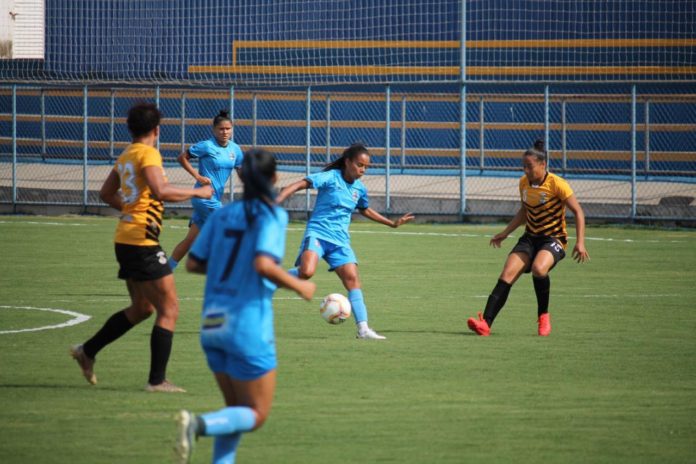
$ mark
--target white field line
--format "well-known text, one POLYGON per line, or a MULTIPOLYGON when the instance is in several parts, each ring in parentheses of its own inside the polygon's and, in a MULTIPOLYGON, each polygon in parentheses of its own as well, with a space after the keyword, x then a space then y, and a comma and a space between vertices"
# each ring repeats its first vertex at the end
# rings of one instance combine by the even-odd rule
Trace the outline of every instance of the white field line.
MULTIPOLYGON (((430 236, 441 237, 464 238, 491 238, 493 234, 452 233, 432 232, 419 232, 397 231, 388 230, 380 231, 350 230, 351 235, 358 234, 386 235, 417 236, 430 236)), ((648 240, 639 240, 615 238, 591 237, 586 237, 587 241, 611 242, 622 243, 685 243, 687 240, 658 240, 654 239, 648 240)), ((92 226, 98 224, 52 222, 32 221, 6 221, 0 220, 0 224, 16 224, 61 226, 92 226)), ((188 226, 165 225, 170 229, 176 229, 187 230, 188 226)), ((288 227, 287 231, 300 232, 304 232, 305 228, 288 227)), ((515 235, 509 235, 509 239, 515 238, 515 235)), ((574 240, 575 237, 568 236, 570 240, 574 240)))
POLYGON ((72 311, 62 309, 48 308, 42 308, 27 306, 12 306, 0 305, 0 309, 38 310, 39 311, 53 312, 72 316, 72 318, 65 322, 59 324, 14 330, 4 330, 0 331, 0 334, 6 334, 26 332, 31 332, 56 329, 72 326, 85 322, 91 318, 90 316, 72 311))

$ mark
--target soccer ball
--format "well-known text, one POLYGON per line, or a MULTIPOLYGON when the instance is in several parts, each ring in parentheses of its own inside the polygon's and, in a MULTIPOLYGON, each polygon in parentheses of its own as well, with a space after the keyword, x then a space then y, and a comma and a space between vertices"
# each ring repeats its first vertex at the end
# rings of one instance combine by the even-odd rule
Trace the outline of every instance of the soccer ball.
POLYGON ((320 315, 330 324, 340 324, 350 317, 351 313, 351 305, 348 299, 343 294, 333 293, 324 298, 320 306, 320 315))

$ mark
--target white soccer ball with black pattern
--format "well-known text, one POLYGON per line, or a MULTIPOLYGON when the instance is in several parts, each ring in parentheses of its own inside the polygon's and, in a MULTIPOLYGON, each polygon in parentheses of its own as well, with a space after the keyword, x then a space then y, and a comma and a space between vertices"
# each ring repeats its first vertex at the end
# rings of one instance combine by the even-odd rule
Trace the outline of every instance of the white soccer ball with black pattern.
POLYGON ((326 296, 322 301, 320 308, 320 315, 330 324, 340 324, 350 317, 352 311, 350 302, 344 295, 337 293, 333 293, 326 296))

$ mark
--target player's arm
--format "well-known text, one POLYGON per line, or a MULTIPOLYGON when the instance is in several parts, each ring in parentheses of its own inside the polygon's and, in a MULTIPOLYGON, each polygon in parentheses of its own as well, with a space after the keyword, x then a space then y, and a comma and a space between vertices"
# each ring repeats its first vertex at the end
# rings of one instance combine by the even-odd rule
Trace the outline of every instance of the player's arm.
MULTIPOLYGON (((257 273, 262 276, 268 279, 277 285, 291 290, 295 292, 301 297, 306 300, 311 300, 316 288, 314 282, 299 279, 291 275, 278 265, 272 257, 264 254, 258 254, 254 260, 254 266, 257 273)), ((188 260, 187 262, 187 270, 188 268, 188 260)))
POLYGON ((576 237, 577 235, 576 243, 573 249, 572 254, 573 259, 580 263, 587 261, 590 259, 589 255, 585 247, 585 219, 584 212, 582 208, 574 195, 573 195, 565 200, 566 206, 572 211, 575 217, 576 227, 576 237))
POLYGON ((213 191, 211 186, 207 185, 197 188, 179 188, 170 184, 165 180, 161 166, 152 165, 143 168, 144 177, 147 184, 155 196, 162 201, 169 201, 173 202, 184 201, 193 197, 206 199, 211 198, 213 191))
POLYGON ((358 209, 361 215, 371 220, 382 224, 392 228, 397 228, 402 225, 415 219, 415 217, 412 213, 408 213, 396 220, 391 220, 385 217, 373 209, 368 207, 363 209, 358 209))
POLYGON ((508 224, 503 231, 497 234, 491 238, 490 243, 493 247, 498 248, 501 246, 502 241, 506 239, 510 234, 520 226, 526 222, 526 208, 522 204, 519 210, 513 218, 508 224))
POLYGON ((101 200, 116 210, 121 211, 123 207, 123 199, 119 193, 120 183, 120 178, 118 172, 114 169, 110 171, 110 172, 107 178, 104 182, 100 190, 100 196, 101 200))
POLYGON ((186 265, 186 270, 191 273, 202 274, 206 274, 207 270, 207 263, 196 258, 189 253, 187 258, 186 265))
POLYGON ((276 204, 280 204, 297 191, 310 188, 311 184, 309 180, 303 179, 289 185, 282 189, 276 198, 276 204))
POLYGON ((182 167, 197 181, 202 185, 207 185, 211 184, 211 180, 207 177, 200 175, 190 162, 191 156, 187 149, 178 156, 177 160, 182 167))

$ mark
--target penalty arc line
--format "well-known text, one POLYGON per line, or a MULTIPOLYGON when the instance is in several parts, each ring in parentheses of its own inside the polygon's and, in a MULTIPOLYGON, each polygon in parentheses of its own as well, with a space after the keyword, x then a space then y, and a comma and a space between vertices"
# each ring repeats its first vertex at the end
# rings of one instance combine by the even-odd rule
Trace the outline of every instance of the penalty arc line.
POLYGON ((79 324, 91 319, 91 316, 86 315, 72 311, 52 308, 42 308, 27 306, 12 306, 0 305, 0 309, 25 309, 59 313, 71 316, 74 318, 59 324, 24 329, 10 330, 0 330, 0 334, 6 334, 47 330, 63 328, 79 324))

